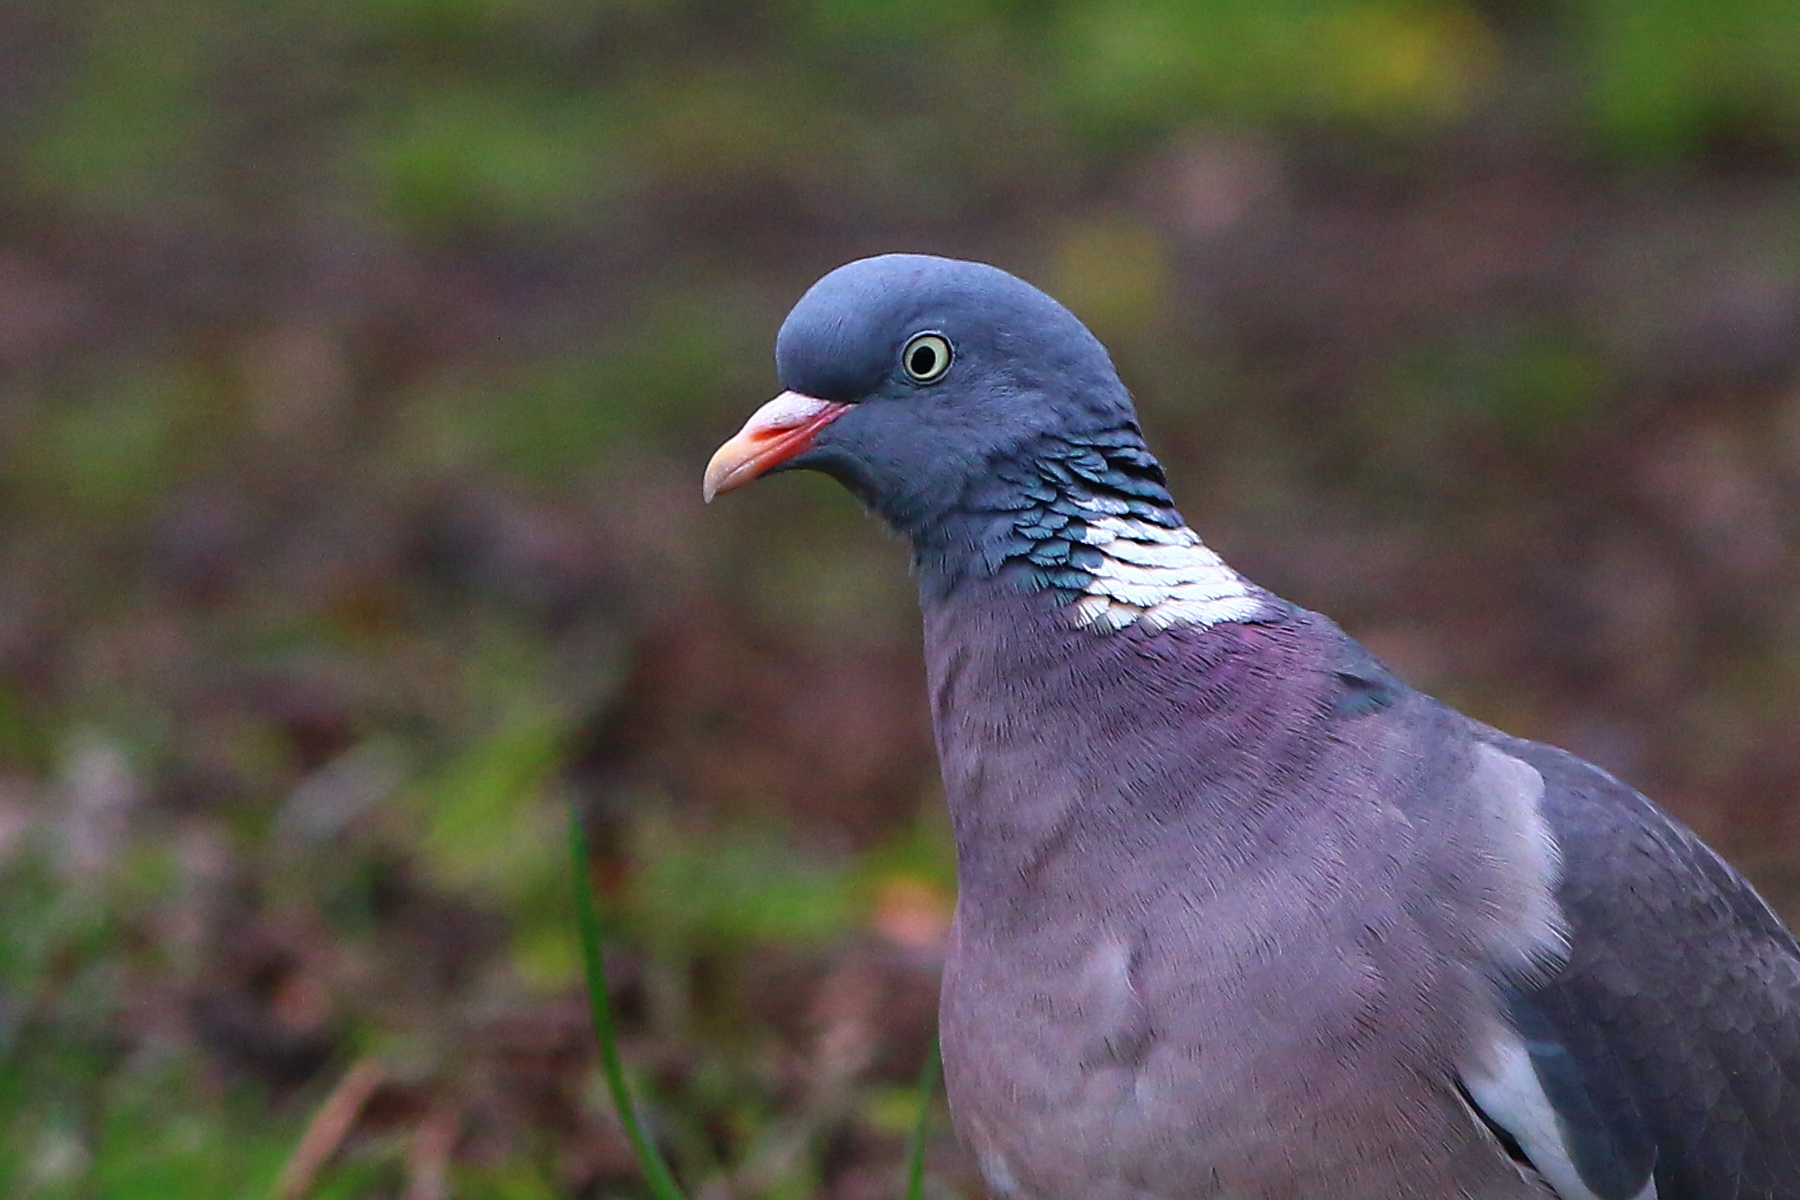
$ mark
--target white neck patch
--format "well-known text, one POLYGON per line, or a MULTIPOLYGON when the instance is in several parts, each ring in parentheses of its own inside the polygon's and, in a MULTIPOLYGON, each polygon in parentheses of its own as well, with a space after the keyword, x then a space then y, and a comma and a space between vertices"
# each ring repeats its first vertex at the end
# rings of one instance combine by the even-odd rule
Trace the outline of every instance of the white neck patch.
POLYGON ((1098 550, 1104 558, 1093 568, 1083 596, 1067 606, 1077 626, 1111 633, 1136 623, 1155 631, 1178 625, 1206 626, 1253 617, 1263 606, 1246 579, 1233 570, 1188 527, 1168 528, 1118 514, 1104 498, 1088 497, 1081 504, 1093 515, 1083 527, 1072 527, 1063 535, 1098 550))

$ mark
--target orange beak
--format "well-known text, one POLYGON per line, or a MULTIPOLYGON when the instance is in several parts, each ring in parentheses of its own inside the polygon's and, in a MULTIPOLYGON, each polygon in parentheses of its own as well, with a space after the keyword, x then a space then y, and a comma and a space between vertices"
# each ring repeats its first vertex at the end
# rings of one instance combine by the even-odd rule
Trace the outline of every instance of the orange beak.
POLYGON ((707 465, 703 485, 703 499, 710 504, 715 496, 748 483, 805 450, 819 431, 851 406, 788 391, 767 402, 751 416, 740 432, 719 447, 707 465))

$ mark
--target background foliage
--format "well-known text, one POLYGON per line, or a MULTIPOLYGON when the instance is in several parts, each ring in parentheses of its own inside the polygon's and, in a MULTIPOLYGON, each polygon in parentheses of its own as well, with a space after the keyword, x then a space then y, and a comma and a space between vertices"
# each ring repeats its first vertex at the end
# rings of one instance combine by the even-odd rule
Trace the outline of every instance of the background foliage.
MULTIPOLYGON (((902 553, 824 480, 781 479, 703 513, 697 487, 704 458, 773 387, 769 346, 783 311, 812 278, 853 255, 902 247, 990 258, 1054 290, 1111 344, 1195 526, 1259 581, 1338 618, 1418 683, 1511 730, 1564 743, 1654 792, 1796 912, 1800 814, 1800 5, 1791 0, 821 0, 721 5, 671 0, 10 0, 0 10, 0 1193, 16 1197, 555 1197, 641 1194, 584 1032, 560 842, 562 804, 583 806, 602 878, 627 1045, 688 1188, 701 1196, 892 1196, 952 889, 902 553)), ((980 1194, 940 1121, 931 1187, 980 1194)))

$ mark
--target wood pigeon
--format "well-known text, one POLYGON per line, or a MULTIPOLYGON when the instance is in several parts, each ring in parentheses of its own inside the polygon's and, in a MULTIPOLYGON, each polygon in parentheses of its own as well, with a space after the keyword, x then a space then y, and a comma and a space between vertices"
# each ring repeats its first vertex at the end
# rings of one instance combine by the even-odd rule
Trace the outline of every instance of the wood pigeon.
POLYGON ((942 1049, 953 1119, 998 1200, 1800 1200, 1800 946, 1748 884, 1690 832, 1629 786, 1560 749, 1504 735, 1408 687, 1328 619, 1280 599, 1236 573, 1183 522, 1105 349, 1067 309, 1023 281, 985 264, 890 254, 841 266, 810 288, 782 325, 775 352, 782 391, 716 452, 704 475, 707 499, 766 473, 803 467, 830 474, 910 541, 920 594, 931 706, 957 849, 959 896, 941 998, 942 1049))

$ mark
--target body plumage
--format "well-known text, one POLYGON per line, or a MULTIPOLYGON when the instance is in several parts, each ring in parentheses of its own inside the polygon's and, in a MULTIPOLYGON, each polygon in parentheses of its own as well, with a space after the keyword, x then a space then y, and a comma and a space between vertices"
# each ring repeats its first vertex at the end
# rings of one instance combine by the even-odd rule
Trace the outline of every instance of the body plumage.
POLYGON ((958 854, 959 897, 942 1001, 944 1061, 954 1120, 997 1197, 1048 1200, 1543 1200, 1800 1199, 1800 947, 1748 885, 1686 830, 1625 784, 1557 749, 1508 737, 1409 688, 1327 619, 1277 598, 1233 572, 1180 518, 1105 351, 1067 310, 1015 278, 981 265, 897 254, 850 264, 816 284, 785 323, 776 350, 785 392, 714 456, 707 493, 793 466, 828 471, 911 540, 919 585, 931 703, 958 854))

